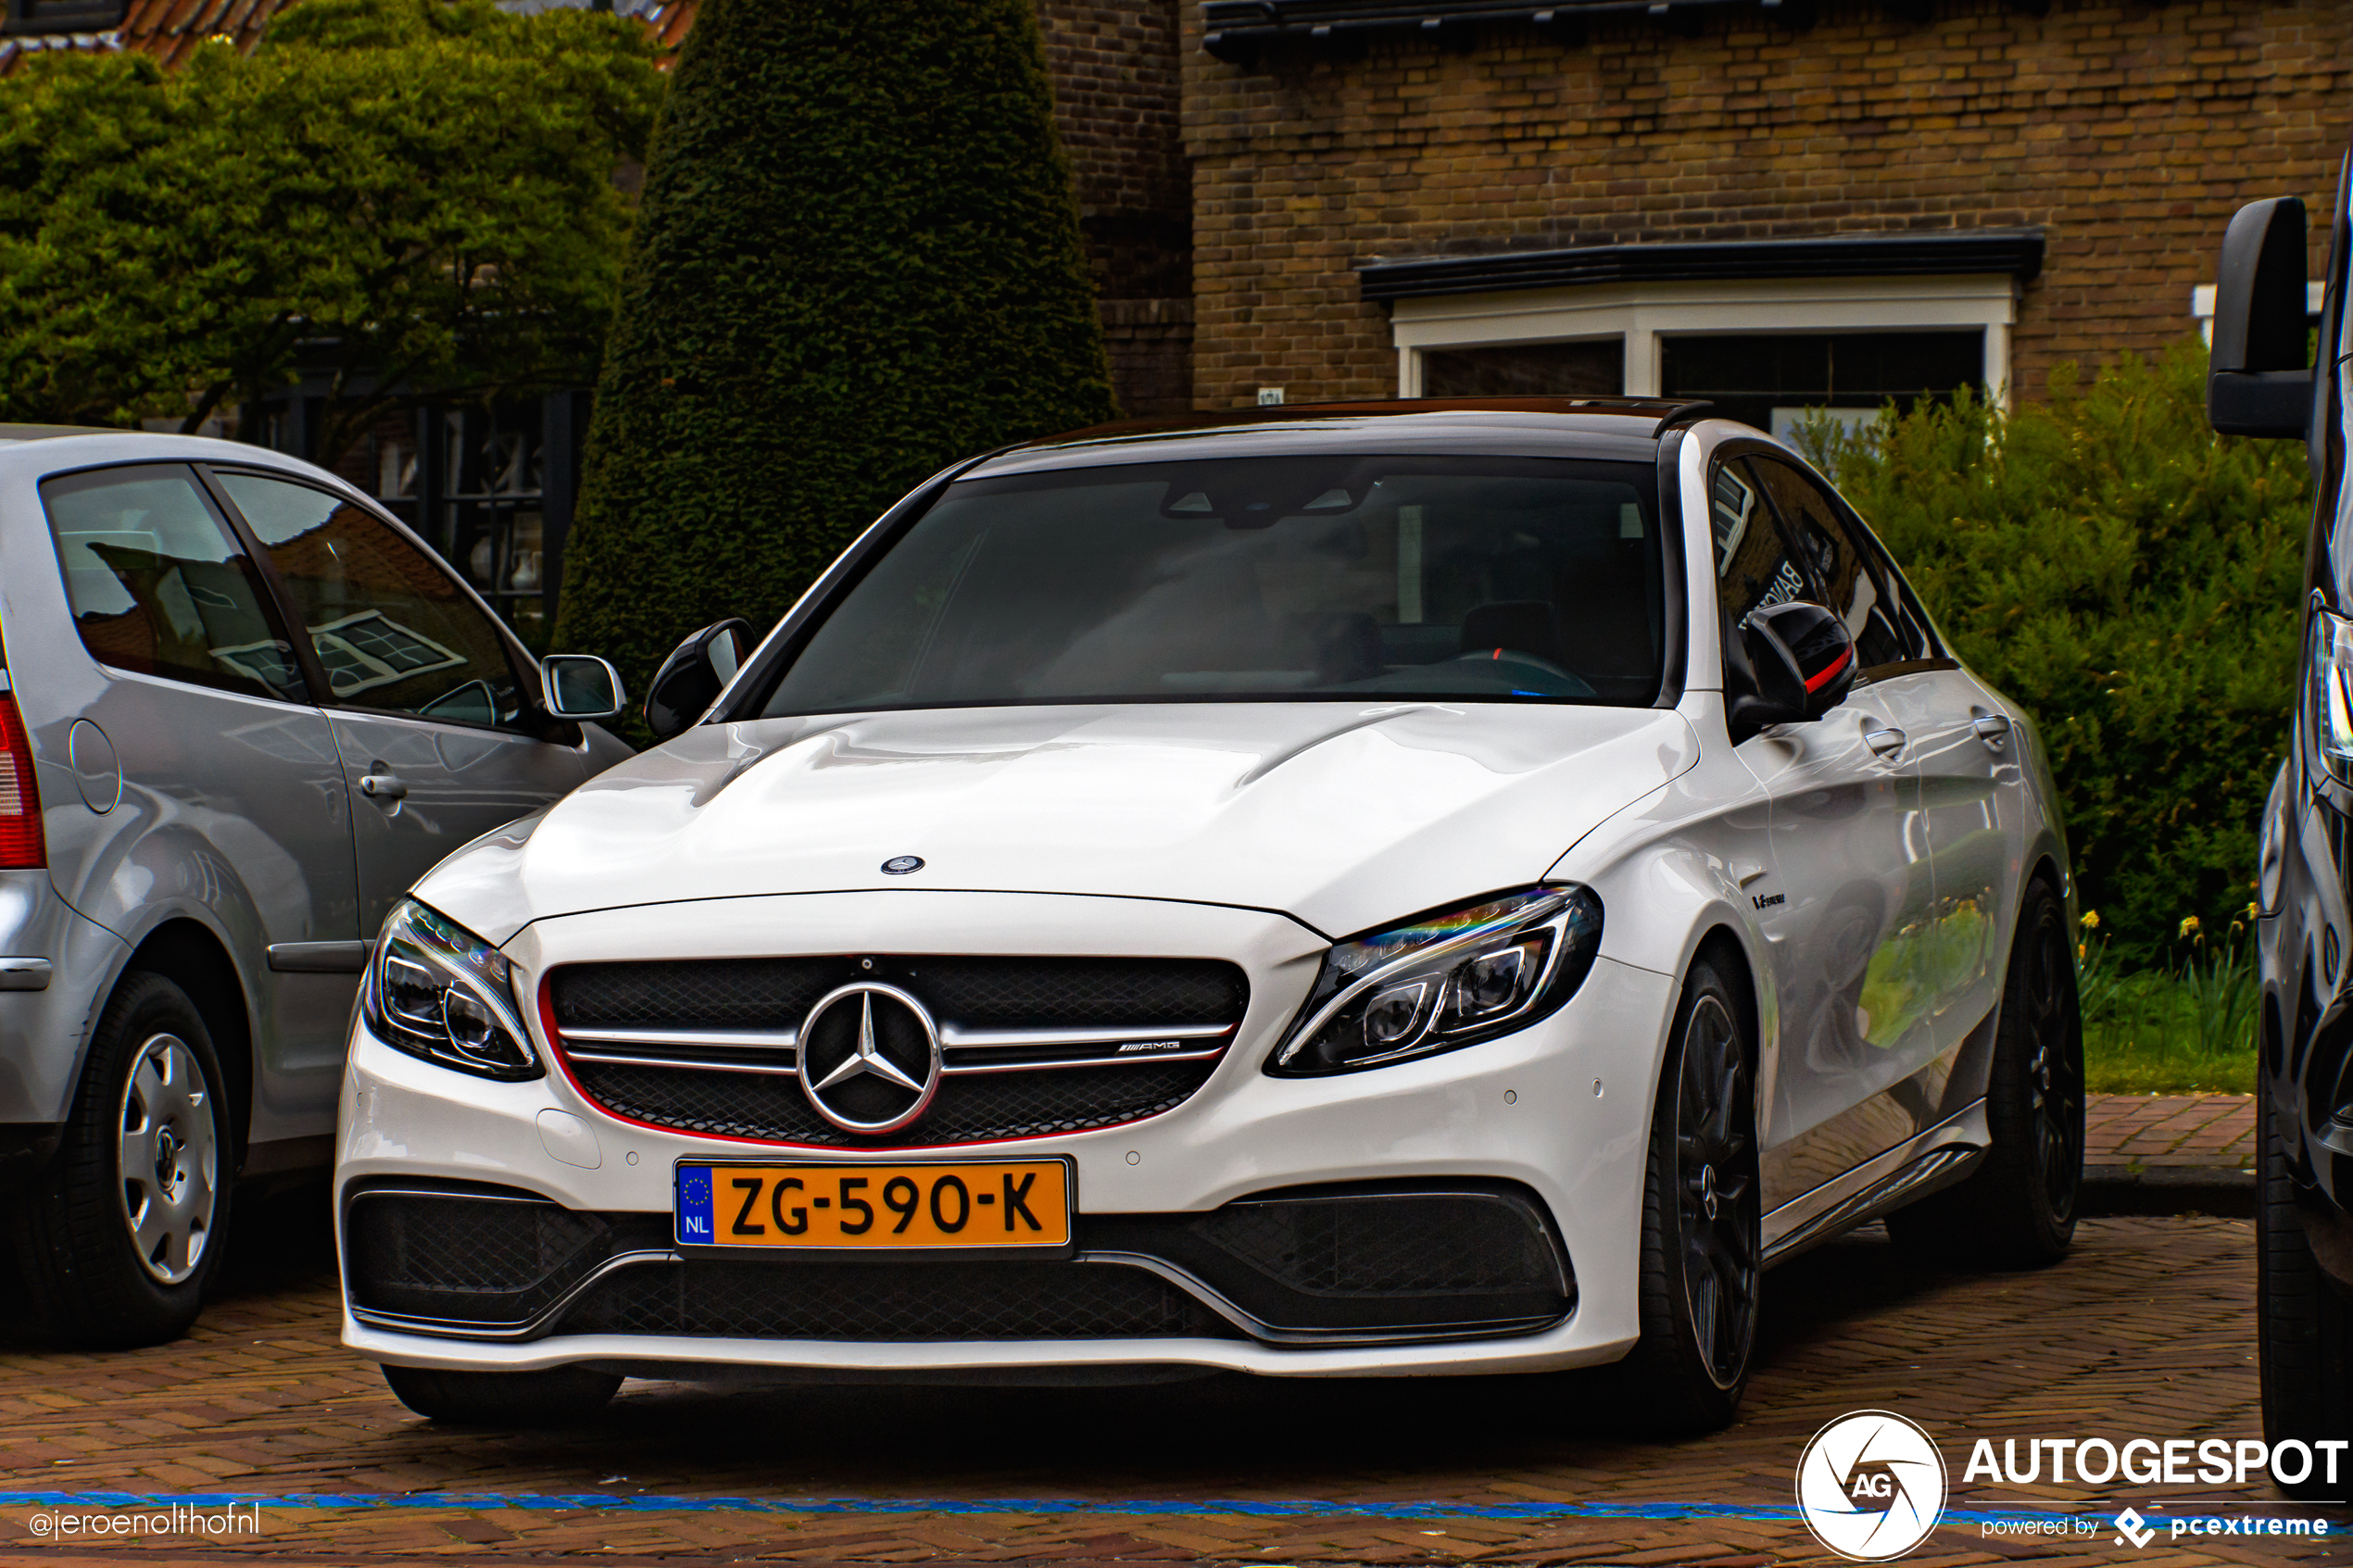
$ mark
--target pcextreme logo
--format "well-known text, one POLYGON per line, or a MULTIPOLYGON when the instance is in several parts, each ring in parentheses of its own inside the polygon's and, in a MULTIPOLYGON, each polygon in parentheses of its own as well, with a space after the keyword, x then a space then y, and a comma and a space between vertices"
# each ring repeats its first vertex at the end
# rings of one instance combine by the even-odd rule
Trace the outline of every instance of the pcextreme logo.
POLYGON ((1814 1436, 1801 1456, 1796 1475, 1796 1499, 1800 1514, 1817 1539, 1830 1551, 1856 1562, 1882 1562, 1903 1555, 1925 1539, 1940 1519, 1948 1495, 1946 1471, 1940 1451, 1926 1431, 1904 1417, 1885 1411, 1860 1411, 1831 1421, 1814 1436))

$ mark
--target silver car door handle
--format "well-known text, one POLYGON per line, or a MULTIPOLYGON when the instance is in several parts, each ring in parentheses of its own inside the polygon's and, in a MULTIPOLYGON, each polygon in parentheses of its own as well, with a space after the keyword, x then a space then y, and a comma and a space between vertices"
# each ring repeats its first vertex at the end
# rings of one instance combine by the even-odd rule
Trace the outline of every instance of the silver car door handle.
POLYGON ((1978 737, 1990 748, 1996 751, 2003 750, 2012 727, 2011 721, 2007 716, 1980 714, 1972 719, 1972 726, 1978 737))
POLYGON ((1888 757, 1899 752, 1907 742, 1906 733, 1891 726, 1864 731, 1864 742, 1876 756, 1888 757))
POLYGON ((397 800, 405 797, 409 789, 407 782, 396 775, 388 772, 364 775, 359 783, 362 794, 370 798, 397 800))

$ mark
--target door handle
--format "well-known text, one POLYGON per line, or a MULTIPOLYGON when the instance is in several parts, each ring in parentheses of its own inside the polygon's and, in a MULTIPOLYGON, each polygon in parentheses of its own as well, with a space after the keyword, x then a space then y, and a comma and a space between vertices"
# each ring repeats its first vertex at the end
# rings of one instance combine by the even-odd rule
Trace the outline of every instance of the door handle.
POLYGON ((1907 738, 1904 731, 1892 727, 1865 730, 1863 736, 1866 746, 1877 756, 1889 757, 1900 751, 1906 745, 1907 738))
POLYGON ((2011 721, 2005 715, 1979 713, 1972 718, 1972 728, 1977 735, 1989 748, 1997 752, 2004 748, 2012 727, 2011 721))
POLYGON ((361 793, 371 799, 396 800, 404 798, 409 789, 406 781, 390 772, 364 774, 359 783, 361 793))

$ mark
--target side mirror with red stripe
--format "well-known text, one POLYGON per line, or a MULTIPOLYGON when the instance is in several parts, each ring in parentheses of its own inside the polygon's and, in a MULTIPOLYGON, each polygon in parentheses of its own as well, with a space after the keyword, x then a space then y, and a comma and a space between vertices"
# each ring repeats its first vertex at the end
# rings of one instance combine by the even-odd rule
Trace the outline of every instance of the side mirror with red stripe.
POLYGON ((1791 601, 1753 609, 1743 624, 1742 636, 1756 690, 1734 697, 1734 730, 1749 734, 1768 724, 1818 720, 1840 704, 1851 690, 1858 666, 1851 632, 1829 608, 1807 601, 1791 601))

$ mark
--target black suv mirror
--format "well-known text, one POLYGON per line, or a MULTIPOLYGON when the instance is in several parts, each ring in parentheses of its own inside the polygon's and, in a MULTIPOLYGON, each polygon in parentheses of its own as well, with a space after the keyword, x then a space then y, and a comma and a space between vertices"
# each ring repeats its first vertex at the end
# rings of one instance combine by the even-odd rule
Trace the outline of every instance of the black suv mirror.
POLYGON ((751 627, 740 618, 732 618, 706 627, 686 639, 663 662, 650 684, 645 711, 646 722, 658 739, 666 739, 682 732, 700 715, 732 679, 752 646, 751 627))
POLYGON ((2306 209, 2298 197, 2279 197, 2243 206, 2227 226, 2219 264, 2208 390, 2208 420, 2218 433, 2264 438, 2304 437, 2309 421, 2314 378, 2307 364, 2306 209))
POLYGON ((560 654, 547 656, 540 661, 542 706, 554 719, 576 721, 601 720, 618 716, 627 705, 624 686, 616 670, 603 659, 585 655, 560 654))
POLYGON ((1850 692, 1857 671, 1854 641, 1846 626, 1829 608, 1806 601, 1792 601, 1756 608, 1743 621, 1742 636, 1755 690, 1732 694, 1728 721, 1736 739, 1747 737, 1768 724, 1816 721, 1839 705, 1850 692))

